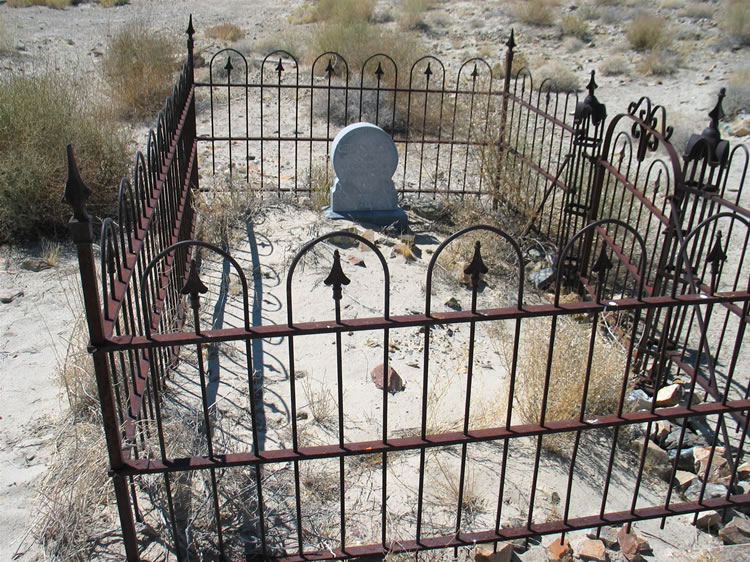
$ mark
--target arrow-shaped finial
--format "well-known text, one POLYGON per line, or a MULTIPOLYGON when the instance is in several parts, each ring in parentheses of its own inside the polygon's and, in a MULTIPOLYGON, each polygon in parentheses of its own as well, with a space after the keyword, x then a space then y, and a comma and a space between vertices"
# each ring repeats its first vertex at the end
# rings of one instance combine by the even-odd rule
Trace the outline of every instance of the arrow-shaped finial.
POLYGON ((90 222, 90 216, 87 212, 85 204, 92 193, 91 189, 83 182, 74 157, 72 145, 68 144, 66 148, 67 154, 68 175, 66 182, 62 201, 70 205, 73 211, 73 215, 76 220, 82 222, 90 222))
POLYGON ((722 247, 722 232, 718 230, 714 244, 706 259, 711 265, 712 275, 715 275, 718 271, 719 266, 728 258, 722 247))
POLYGON ((340 261, 340 255, 338 250, 335 250, 333 262, 331 270, 324 282, 325 286, 332 286, 333 290, 333 298, 337 301, 342 299, 342 286, 350 284, 350 280, 343 272, 340 261))
POLYGON ((193 39, 192 38, 195 32, 193 25, 192 14, 190 14, 189 18, 189 22, 188 26, 186 30, 186 34, 188 34, 189 38, 193 39))
POLYGON ((197 309, 199 305, 200 294, 205 294, 208 289, 202 282, 199 277, 197 267, 196 260, 192 259, 188 276, 184 286, 179 293, 190 296, 191 306, 193 309, 197 309))
POLYGON ((481 245, 479 240, 475 241, 474 253, 472 259, 468 266, 464 269, 464 273, 471 276, 473 290, 478 290, 481 275, 488 274, 488 269, 484 263, 481 254, 481 245))

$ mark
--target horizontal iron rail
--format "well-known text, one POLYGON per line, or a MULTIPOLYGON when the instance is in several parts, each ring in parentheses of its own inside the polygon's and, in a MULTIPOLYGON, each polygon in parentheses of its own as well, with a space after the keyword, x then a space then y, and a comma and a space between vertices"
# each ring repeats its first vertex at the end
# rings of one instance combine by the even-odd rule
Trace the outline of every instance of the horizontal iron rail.
POLYGON ((731 413, 750 409, 750 399, 728 401, 724 404, 717 402, 710 402, 693 405, 692 407, 680 406, 632 412, 579 419, 550 421, 543 424, 524 424, 502 427, 428 435, 423 439, 418 436, 396 437, 385 440, 364 441, 306 447, 299 447, 296 451, 292 449, 278 449, 261 451, 257 455, 250 452, 222 454, 216 454, 212 457, 196 456, 160 460, 155 458, 126 459, 122 468, 115 472, 126 475, 173 472, 265 464, 283 463, 293 461, 345 457, 398 451, 417 450, 476 443, 507 440, 566 432, 593 430, 611 427, 652 422, 660 420, 731 413))
POLYGON ((607 311, 675 307, 750 301, 750 291, 721 292, 715 295, 693 294, 674 296, 646 297, 642 300, 628 299, 598 303, 586 302, 532 305, 478 310, 475 314, 470 311, 460 311, 395 316, 346 319, 337 324, 334 320, 302 323, 291 325, 272 325, 256 326, 247 331, 243 328, 232 328, 216 330, 202 330, 200 334, 185 332, 177 332, 157 334, 152 333, 151 337, 127 335, 111 337, 107 342, 96 348, 102 351, 112 351, 193 345, 200 343, 299 336, 332 333, 340 331, 364 331, 382 329, 392 329, 460 323, 506 320, 551 316, 572 315, 607 311))
POLYGON ((725 498, 705 499, 701 502, 696 501, 671 504, 667 506, 652 506, 630 510, 606 513, 602 516, 597 515, 580 517, 521 526, 485 531, 436 536, 415 540, 395 541, 385 550, 381 544, 347 546, 345 549, 338 548, 278 557, 278 561, 291 562, 300 562, 310 560, 341 559, 386 554, 387 552, 400 553, 455 547, 469 547, 478 544, 499 542, 596 528, 608 525, 617 526, 633 522, 694 513, 706 510, 715 510, 750 505, 750 494, 738 494, 725 498))
MULTIPOLYGON (((263 136, 250 136, 232 135, 231 137, 225 136, 219 136, 201 135, 196 137, 199 142, 243 142, 247 141, 254 142, 295 142, 300 143, 321 142, 332 142, 335 137, 331 137, 275 136, 271 135, 263 136)), ((444 137, 436 138, 428 136, 421 138, 421 132, 420 137, 414 138, 392 137, 393 143, 414 145, 429 144, 451 145, 458 146, 482 146, 487 144, 487 142, 479 141, 471 141, 457 140, 444 137)))
POLYGON ((271 82, 267 83, 247 82, 237 82, 228 84, 224 81, 212 83, 204 82, 195 82, 194 87, 199 88, 225 88, 229 87, 244 90, 267 88, 301 90, 311 89, 324 91, 333 90, 356 92, 370 92, 416 94, 447 94, 470 95, 476 97, 490 96, 499 98, 503 97, 503 91, 481 90, 477 91, 467 90, 457 90, 453 88, 438 88, 432 89, 384 86, 379 87, 367 86, 360 86, 355 84, 343 85, 320 85, 301 82, 293 83, 285 83, 271 82))

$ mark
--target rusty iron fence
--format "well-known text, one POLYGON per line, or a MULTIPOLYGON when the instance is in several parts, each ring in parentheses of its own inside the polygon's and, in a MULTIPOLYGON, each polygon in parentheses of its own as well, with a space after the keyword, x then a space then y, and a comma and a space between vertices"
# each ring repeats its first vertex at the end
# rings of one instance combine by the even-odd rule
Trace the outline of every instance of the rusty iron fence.
POLYGON ((178 559, 326 559, 471 546, 750 505, 750 495, 738 487, 750 412, 747 375, 738 368, 746 356, 750 272, 746 257, 750 216, 741 199, 749 158, 745 146, 732 147, 719 136, 720 100, 704 133, 693 136, 682 159, 671 144, 665 110, 644 97, 610 120, 596 98, 593 72, 585 98, 555 92, 553 83, 535 87, 527 70, 510 76, 515 45, 511 34, 501 79, 479 58, 462 64, 453 83, 434 56, 416 61, 404 81, 391 58, 376 54, 355 74, 337 53, 322 54, 306 72, 288 53, 270 53, 256 69, 242 54, 226 48, 209 60, 208 81, 195 80, 192 19, 186 64, 129 181, 121 182, 118 217, 105 220, 98 238, 84 204, 88 190, 77 172, 70 148, 66 199, 74 209, 70 227, 78 250, 85 305, 113 481, 128 560, 138 560, 149 544, 137 527, 156 529, 165 549, 178 559), (193 239, 199 154, 212 172, 274 194, 309 195, 314 167, 326 168, 333 134, 347 123, 367 119, 389 130, 400 149, 399 190, 404 197, 474 197, 502 209, 522 206, 529 226, 558 248, 551 301, 529 298, 524 241, 490 225, 465 228, 442 242, 428 261, 423 304, 392 305, 388 261, 374 242, 351 232, 328 233, 302 246, 287 268, 283 321, 268 323, 258 312, 262 280, 254 263, 227 249, 193 239), (368 349, 387 374, 401 339, 414 345, 417 395, 411 424, 399 425, 387 384, 364 405, 346 397, 356 350, 368 349), (677 454, 656 479, 649 447, 666 420, 679 429, 678 452, 691 443, 690 427, 702 423, 709 454, 697 494, 682 497, 676 476, 683 456, 677 454), (327 432, 310 437, 302 410, 306 356, 322 347, 329 345, 331 418, 327 432), (313 254, 344 236, 374 253, 382 284, 373 292, 335 251, 323 260, 324 281, 300 268, 313 254), (433 301, 437 267, 449 251, 466 261, 468 307, 452 311, 433 301), (446 406, 434 394, 446 369, 455 371, 449 403, 459 411, 454 425, 437 423, 435 413, 446 406), (300 283, 330 299, 330 317, 306 319, 300 283), (491 302, 481 289, 502 266, 512 288, 506 303, 491 302), (272 391, 289 427, 283 438, 271 433, 267 416, 272 391), (572 330, 583 367, 572 374, 560 366, 572 330), (352 316, 341 300, 367 292, 375 313, 352 316), (550 471, 562 472, 559 507, 546 504, 550 471), (681 402, 657 405, 658 391, 675 383, 684 390, 681 402), (232 320, 207 325, 205 314, 210 295, 232 320), (629 394, 637 385, 651 397, 646 407, 633 409, 629 394), (488 240, 504 249, 504 267, 487 258, 488 240), (707 475, 720 467, 724 493, 709 488, 707 475), (561 388, 573 388, 568 410, 556 408, 561 388), (263 346, 275 345, 277 367, 264 365, 263 346), (219 387, 216 357, 225 356, 225 374, 219 387), (601 359, 619 357, 602 380, 601 359), (208 119, 196 119, 196 105, 210 110, 208 119), (488 402, 482 384, 496 385, 488 402), (486 348, 487 340, 503 348, 496 354, 486 348))

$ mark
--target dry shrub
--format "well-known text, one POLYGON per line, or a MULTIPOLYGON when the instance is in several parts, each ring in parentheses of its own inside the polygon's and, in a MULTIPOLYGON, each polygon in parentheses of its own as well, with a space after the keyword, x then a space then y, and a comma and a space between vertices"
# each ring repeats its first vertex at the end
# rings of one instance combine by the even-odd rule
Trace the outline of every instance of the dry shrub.
POLYGON ((365 21, 357 21, 350 23, 342 23, 336 22, 320 25, 314 32, 307 49, 307 59, 310 61, 323 52, 332 51, 341 55, 347 62, 351 73, 358 73, 366 59, 375 53, 384 53, 393 58, 397 65, 401 74, 407 72, 413 62, 420 57, 424 49, 417 39, 412 34, 401 33, 382 27, 373 25, 365 21))
POLYGON ((486 503, 474 469, 467 467, 464 477, 463 490, 460 486, 459 468, 446 467, 437 456, 435 460, 442 478, 436 480, 439 502, 454 510, 462 493, 461 505, 464 515, 472 519, 485 508, 486 503))
POLYGON ((621 55, 612 55, 602 61, 599 66, 599 72, 606 76, 618 76, 627 74, 629 69, 628 63, 625 57, 621 55))
POLYGON ((750 3, 746 0, 725 0, 722 12, 723 17, 722 22, 724 29, 730 34, 744 44, 750 44, 750 3))
POLYGON ((432 6, 434 0, 400 0, 399 9, 398 21, 401 27, 408 30, 425 28, 426 26, 424 19, 424 15, 432 6))
POLYGON ((91 551, 97 540, 119 529, 115 510, 110 507, 112 487, 107 471, 106 445, 100 420, 93 420, 72 423, 60 422, 57 427, 55 454, 39 487, 37 515, 32 527, 32 533, 43 548, 47 557, 54 560, 91 560, 91 551))
POLYGON ((723 107, 727 115, 734 115, 744 111, 750 111, 750 66, 737 69, 731 72, 726 89, 726 96, 723 102, 723 107))
MULTIPOLYGON (((534 197, 533 191, 526 182, 528 168, 525 172, 519 159, 495 141, 499 136, 498 126, 491 126, 486 139, 481 145, 477 155, 480 173, 484 181, 490 190, 492 198, 496 205, 502 208, 504 215, 515 218, 521 225, 518 231, 522 231, 535 214, 534 197)), ((519 147, 524 145, 526 141, 519 141, 519 147)))
MULTIPOLYGON (((579 322, 568 317, 559 317, 556 327, 545 417, 547 421, 576 419, 580 413, 583 396, 592 324, 579 322)), ((546 376, 551 324, 550 317, 524 321, 519 352, 516 386, 515 409, 526 423, 539 423, 546 376)), ((612 414, 616 412, 626 363, 626 354, 620 343, 611 340, 609 336, 599 329, 594 347, 584 416, 612 414)), ((544 438, 544 447, 561 453, 569 444, 573 434, 557 434, 544 438)), ((506 359, 509 365, 511 349, 506 349, 506 359)))
POLYGON ((678 16, 694 19, 712 19, 715 12, 715 7, 713 4, 705 3, 691 3, 681 9, 678 16))
POLYGON ((319 22, 327 22, 345 24, 372 21, 376 0, 318 0, 313 3, 308 2, 294 10, 290 17, 290 23, 297 24, 303 24, 319 22))
POLYGON ((642 61, 640 67, 643 73, 655 76, 664 76, 671 75, 675 73, 681 61, 679 54, 668 49, 653 49, 642 61))
POLYGON ((176 57, 177 50, 175 42, 171 38, 153 31, 142 22, 134 21, 119 29, 109 41, 102 62, 102 72, 109 94, 121 116, 128 119, 143 119, 156 116, 166 97, 171 94, 174 80, 174 76, 179 67, 176 57))
POLYGON ((223 248, 228 248, 241 237, 245 235, 246 223, 252 216, 257 207, 254 190, 250 184, 241 179, 233 180, 228 177, 222 180, 214 176, 207 180, 203 181, 201 191, 195 194, 196 210, 196 238, 205 241, 215 244, 223 248))
POLYGON ((325 165, 313 165, 308 172, 308 180, 309 196, 306 201, 314 210, 318 210, 322 207, 330 203, 330 189, 335 178, 335 174, 330 164, 325 165))
POLYGON ((651 50, 659 46, 663 47, 669 44, 669 37, 668 33, 669 27, 667 20, 652 13, 642 13, 635 16, 629 25, 627 31, 627 38, 630 43, 632 48, 638 51, 646 51, 651 50))
POLYGON ((34 76, 11 73, 0 79, 0 241, 34 239, 43 236, 55 237, 67 231, 67 223, 71 213, 70 207, 61 202, 62 188, 66 175, 65 145, 72 142, 82 177, 93 191, 89 206, 90 213, 96 216, 110 215, 114 210, 119 180, 126 171, 129 160, 128 141, 122 130, 96 102, 85 94, 86 90, 78 81, 57 72, 44 72, 34 76))
POLYGON ((206 31, 206 35, 211 38, 226 42, 233 42, 237 41, 245 36, 245 32, 238 26, 230 23, 224 23, 208 28, 206 31))
POLYGON ((550 26, 554 24, 555 20, 555 14, 557 7, 557 0, 525 0, 516 4, 513 11, 514 15, 522 22, 528 24, 538 26, 550 26))
POLYGON ((541 88, 555 92, 570 92, 580 90, 580 81, 577 75, 572 71, 562 62, 552 62, 536 70, 534 73, 538 81, 536 85, 541 88))
POLYGON ((561 31, 564 36, 572 36, 585 41, 591 38, 590 30, 588 25, 584 18, 574 15, 566 15, 560 21, 560 27, 561 31))
POLYGON ((65 390, 69 407, 68 415, 57 422, 55 436, 55 452, 46 474, 39 487, 38 512, 32 526, 32 533, 44 549, 45 555, 55 560, 90 560, 98 539, 117 529, 116 511, 111 508, 112 485, 107 473, 108 462, 92 360, 86 349, 88 338, 85 321, 81 316, 75 324, 64 360, 56 374, 59 385, 65 390))
POLYGON ((38 5, 44 6, 56 9, 62 9, 77 3, 72 0, 8 0, 7 5, 10 7, 26 7, 38 5))

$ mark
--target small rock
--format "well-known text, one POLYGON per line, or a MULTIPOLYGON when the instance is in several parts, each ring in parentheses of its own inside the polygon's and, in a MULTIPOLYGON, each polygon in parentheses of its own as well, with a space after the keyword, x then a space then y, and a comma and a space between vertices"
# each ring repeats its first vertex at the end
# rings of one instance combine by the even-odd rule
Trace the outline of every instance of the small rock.
POLYGON ((750 462, 746 462, 741 465, 737 468, 737 478, 742 481, 750 479, 750 462))
MULTIPOLYGON (((404 382, 400 376, 390 364, 388 367, 388 392, 393 393, 399 392, 403 390, 405 386, 404 382)), ((378 389, 382 390, 384 385, 384 366, 382 363, 373 368, 370 374, 373 382, 378 389)))
POLYGON ((581 541, 578 546, 577 557, 583 560, 590 560, 600 562, 606 562, 607 558, 606 552, 606 548, 602 540, 593 540, 588 538, 581 541))
POLYGON ((681 449, 688 448, 695 446, 691 438, 690 439, 690 434, 686 432, 683 437, 681 447, 680 444, 680 439, 681 429, 678 428, 673 431, 667 436, 662 445, 665 449, 670 450, 677 449, 679 445, 681 449))
POLYGON ((667 420, 658 420, 655 425, 655 430, 652 432, 651 437, 655 442, 661 446, 664 446, 664 443, 668 435, 673 431, 671 422, 667 420))
POLYGON ((742 137, 750 135, 750 126, 744 122, 741 122, 734 125, 731 129, 731 135, 738 137, 742 137))
POLYGON ((573 558, 573 550, 567 539, 562 540, 560 538, 556 539, 546 547, 547 549, 548 560, 555 562, 570 562, 573 558))
MULTIPOLYGON (((647 449, 646 454, 646 463, 652 465, 667 466, 669 463, 669 457, 667 452, 652 441, 649 440, 646 444, 647 449)), ((633 450, 637 451, 639 455, 643 453, 643 441, 639 440, 634 440, 631 444, 633 450)))
POLYGON ((453 277, 460 283, 464 285, 471 286, 471 275, 465 273, 465 269, 469 264, 465 261, 459 261, 455 263, 453 270, 453 277))
POLYGON ((618 542, 621 551, 629 561, 640 560, 642 553, 650 552, 651 548, 647 540, 633 532, 628 532, 626 525, 620 528, 617 534, 618 542))
POLYGON ((674 464, 676 459, 677 469, 680 470, 692 472, 694 470, 693 451, 693 447, 688 448, 679 449, 679 455, 677 449, 668 450, 668 456, 671 463, 674 464))
POLYGON ((444 302, 444 303, 447 307, 452 309, 455 310, 462 310, 462 306, 460 302, 454 297, 451 297, 444 302))
MULTIPOLYGON (((375 242, 375 233, 372 229, 367 229, 362 233, 362 237, 374 244, 375 242)), ((359 246, 360 250, 368 250, 371 248, 362 242, 359 242, 359 246)))
POLYGON ((11 290, 0 293, 0 303, 8 304, 12 302, 19 297, 24 296, 24 291, 20 290, 11 290))
POLYGON ((707 511, 699 514, 695 524, 697 528, 707 532, 712 532, 719 529, 722 519, 721 515, 715 511, 707 511))
POLYGON ((698 477, 694 474, 683 470, 677 470, 675 473, 675 480, 676 486, 679 492, 682 492, 688 488, 698 477))
MULTIPOLYGON (((712 498, 721 498, 726 496, 727 492, 727 487, 720 484, 707 483, 704 492, 703 499, 712 498)), ((698 501, 703 483, 700 479, 696 478, 682 494, 686 501, 698 501)))
POLYGON ((710 470, 707 477, 708 463, 711 456, 711 448, 707 447, 695 447, 693 452, 694 458, 694 468, 698 476, 703 479, 708 479, 709 482, 727 486, 732 473, 725 457, 723 456, 725 451, 723 447, 716 447, 711 463, 710 470))
POLYGON ((750 521, 741 517, 735 516, 724 528, 719 531, 719 535, 724 543, 732 545, 741 544, 746 544, 750 543, 750 521))
POLYGON ((351 255, 347 257, 347 259, 351 265, 365 268, 366 266, 365 262, 363 259, 356 256, 351 255))
POLYGON ((408 261, 417 259, 411 248, 404 244, 396 244, 393 248, 391 252, 390 257, 395 257, 401 254, 408 261))
POLYGON ((641 389, 635 389, 628 395, 627 400, 629 406, 635 411, 650 409, 651 405, 651 398, 641 389))
POLYGON ((297 419, 300 420, 307 420, 309 416, 308 413, 303 411, 304 412, 299 412, 297 415, 297 419))
POLYGON ((21 267, 24 269, 36 272, 51 268, 52 266, 48 261, 42 258, 29 258, 22 263, 21 267))
POLYGON ((556 273, 555 268, 548 267, 532 273, 528 277, 530 280, 538 290, 542 290, 550 286, 555 279, 555 275, 556 273))
POLYGON ((656 399, 656 407, 670 407, 678 404, 682 396, 683 390, 682 386, 678 384, 671 384, 660 389, 657 394, 656 399))
POLYGON ((617 535, 618 531, 616 528, 609 526, 604 526, 599 529, 598 537, 595 531, 587 533, 587 538, 594 540, 601 540, 607 548, 612 548, 616 545, 618 540, 617 535))
POLYGON ((478 547, 475 553, 474 560, 478 562, 510 562, 512 559, 514 549, 512 544, 508 542, 497 544, 497 551, 493 553, 493 548, 490 546, 484 546, 478 547))
MULTIPOLYGON (((328 239, 331 244, 344 249, 350 248, 358 245, 358 240, 343 234, 341 235, 334 236, 328 239)), ((358 229, 355 227, 348 227, 350 228, 341 229, 342 232, 350 233, 354 234, 358 234, 358 229)))

